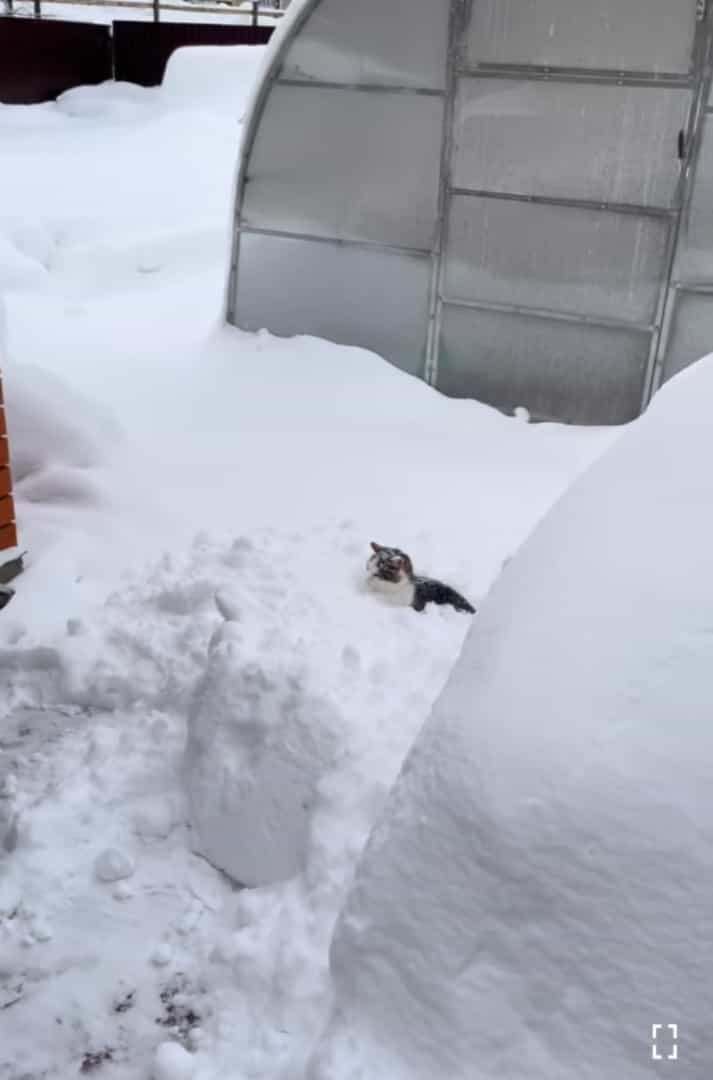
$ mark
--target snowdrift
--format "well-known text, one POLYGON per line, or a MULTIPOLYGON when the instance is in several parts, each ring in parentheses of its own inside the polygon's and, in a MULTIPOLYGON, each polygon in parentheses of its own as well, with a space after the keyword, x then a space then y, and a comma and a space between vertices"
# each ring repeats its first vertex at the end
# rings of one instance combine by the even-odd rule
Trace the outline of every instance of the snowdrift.
POLYGON ((713 1053, 710 1019, 713 1014, 713 735, 710 673, 713 663, 713 578, 710 569, 713 492, 711 410, 713 363, 709 358, 666 387, 643 418, 566 494, 504 571, 474 624, 456 667, 403 769, 381 823, 372 834, 333 940, 331 962, 336 998, 332 1021, 309 1069, 310 1080, 407 1080, 573 1080, 643 1080, 661 1075, 661 1058, 676 1054, 678 1072, 688 1080, 709 1078, 713 1053), (653 1024, 664 1025, 654 1049, 653 1024), (679 1025, 676 1051, 669 1024, 679 1025))
POLYGON ((175 108, 206 109, 215 113, 229 113, 238 119, 242 118, 258 74, 264 63, 265 46, 222 46, 192 46, 175 50, 168 61, 161 88, 160 98, 163 105, 175 108))
POLYGON ((86 472, 104 463, 123 439, 120 426, 110 411, 71 388, 55 374, 36 366, 9 364, 4 375, 10 442, 11 461, 18 497, 34 502, 67 502, 80 505, 95 500, 95 490, 86 472))

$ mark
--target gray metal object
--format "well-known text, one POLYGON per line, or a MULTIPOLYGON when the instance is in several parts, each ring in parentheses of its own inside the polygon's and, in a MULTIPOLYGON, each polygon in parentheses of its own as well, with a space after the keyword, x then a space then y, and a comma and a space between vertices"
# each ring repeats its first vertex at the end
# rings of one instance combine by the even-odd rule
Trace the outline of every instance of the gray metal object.
POLYGON ((372 349, 451 395, 476 397, 506 410, 525 405, 535 418, 614 424, 636 417, 662 380, 713 347, 713 120, 705 109, 711 92, 712 14, 696 0, 531 0, 527 5, 475 0, 302 0, 276 47, 247 124, 236 194, 234 238, 227 298, 227 320, 247 329, 267 328, 279 334, 307 333, 372 349))

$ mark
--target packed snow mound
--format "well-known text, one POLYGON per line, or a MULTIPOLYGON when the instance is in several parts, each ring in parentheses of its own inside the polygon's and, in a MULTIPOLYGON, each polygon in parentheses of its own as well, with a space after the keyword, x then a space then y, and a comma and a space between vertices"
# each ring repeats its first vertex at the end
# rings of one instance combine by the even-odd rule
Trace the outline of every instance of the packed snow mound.
POLYGON ((229 113, 242 120, 247 103, 264 60, 265 46, 222 46, 193 46, 177 49, 168 60, 161 87, 161 101, 164 106, 208 110, 215 113, 229 113))
POLYGON ((713 666, 713 577, 710 572, 713 490, 710 402, 713 391, 713 360, 707 360, 666 386, 643 418, 563 497, 502 574, 473 624, 459 661, 403 769, 381 822, 372 834, 334 937, 330 958, 337 1000, 331 1023, 309 1071, 310 1080, 432 1079, 508 1080, 647 1080, 660 1075, 661 1063, 653 1059, 652 1024, 664 1025, 655 1053, 673 1054, 669 1024, 680 1024, 677 1070, 689 1080, 708 1080, 713 1059, 710 1020, 713 1010, 713 737, 710 672, 713 666))
POLYGON ((67 116, 84 120, 97 119, 113 122, 136 122, 147 107, 153 105, 159 97, 158 88, 140 86, 129 82, 109 80, 99 84, 74 87, 60 94, 56 101, 56 109, 67 116))
POLYGON ((32 501, 81 503, 92 497, 93 489, 81 471, 103 464, 121 439, 121 430, 118 422, 105 407, 98 405, 71 388, 56 375, 36 366, 10 364, 4 372, 4 381, 12 466, 18 496, 32 501))
POLYGON ((210 659, 190 714, 186 761, 187 783, 198 852, 241 884, 256 886, 287 879, 304 870, 308 860, 311 812, 318 798, 319 781, 334 762, 339 741, 341 715, 329 700, 310 690, 298 665, 292 660, 289 640, 282 641, 278 630, 264 642, 268 663, 260 650, 252 659, 245 655, 243 637, 237 624, 231 621, 217 633, 210 650, 210 659), (276 662, 273 650, 277 645, 279 658, 276 662))

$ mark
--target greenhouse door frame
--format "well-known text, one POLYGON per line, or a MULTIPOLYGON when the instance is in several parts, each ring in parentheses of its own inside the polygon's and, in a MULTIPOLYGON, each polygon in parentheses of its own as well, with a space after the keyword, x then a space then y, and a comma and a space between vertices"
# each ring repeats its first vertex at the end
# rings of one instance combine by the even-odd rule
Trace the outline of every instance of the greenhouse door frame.
POLYGON ((587 68, 562 68, 538 65, 485 62, 469 64, 466 55, 466 37, 476 0, 451 0, 444 134, 439 195, 439 234, 435 256, 426 355, 425 381, 437 387, 444 311, 449 308, 464 308, 515 316, 522 315, 554 321, 649 334, 651 339, 641 391, 640 411, 644 410, 664 377, 666 351, 675 323, 677 294, 686 291, 713 293, 713 284, 674 282, 673 277, 682 220, 690 202, 701 143, 703 125, 711 84, 711 59, 713 36, 713 0, 698 0, 690 66, 686 74, 587 68), (501 79, 513 82, 538 82, 681 90, 690 92, 688 119, 679 141, 680 174, 670 207, 602 202, 573 197, 557 197, 460 188, 451 182, 454 165, 454 122, 458 90, 463 80, 501 79), (453 200, 456 195, 624 214, 666 221, 667 233, 654 317, 649 323, 636 323, 623 319, 567 313, 519 304, 503 304, 488 300, 464 301, 447 296, 443 287, 449 242, 449 222, 453 200))

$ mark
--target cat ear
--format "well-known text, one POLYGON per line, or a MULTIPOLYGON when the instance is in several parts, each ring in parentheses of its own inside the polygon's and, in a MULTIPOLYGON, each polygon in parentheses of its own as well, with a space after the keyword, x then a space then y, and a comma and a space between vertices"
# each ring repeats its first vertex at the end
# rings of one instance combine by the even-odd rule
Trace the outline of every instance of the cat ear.
POLYGON ((370 545, 373 551, 377 553, 384 548, 383 547, 375 542, 372 541, 370 545))

